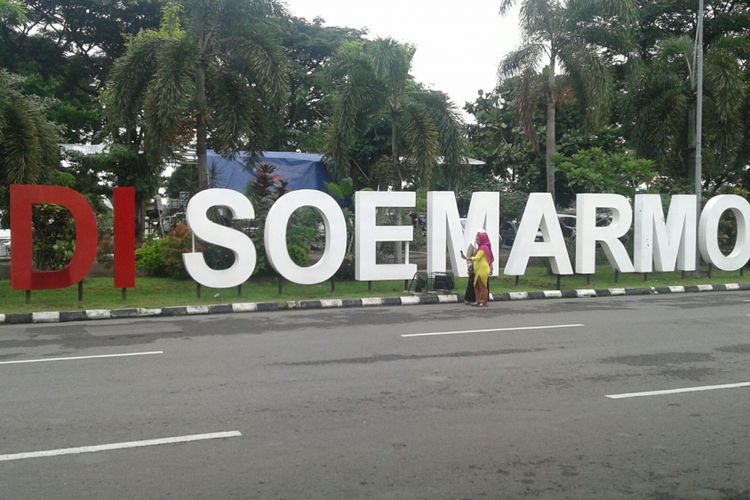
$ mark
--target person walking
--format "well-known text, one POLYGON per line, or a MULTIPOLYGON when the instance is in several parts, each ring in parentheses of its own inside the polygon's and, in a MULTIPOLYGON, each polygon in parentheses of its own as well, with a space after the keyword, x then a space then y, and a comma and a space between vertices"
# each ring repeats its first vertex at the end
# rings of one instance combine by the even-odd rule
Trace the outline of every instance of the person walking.
POLYGON ((476 237, 476 251, 470 260, 473 264, 474 278, 474 289, 476 301, 476 305, 481 307, 486 306, 489 300, 489 278, 494 258, 489 238, 486 232, 480 231, 476 237))

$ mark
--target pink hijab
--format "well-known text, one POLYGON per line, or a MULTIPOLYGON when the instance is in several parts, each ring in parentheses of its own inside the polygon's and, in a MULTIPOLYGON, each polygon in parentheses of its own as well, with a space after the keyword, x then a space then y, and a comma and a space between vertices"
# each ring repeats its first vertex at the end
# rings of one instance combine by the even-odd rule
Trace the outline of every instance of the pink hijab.
POLYGON ((486 257, 489 265, 491 266, 494 260, 494 256, 491 247, 490 241, 488 236, 486 232, 480 231, 477 235, 476 239, 479 245, 477 251, 481 250, 484 251, 486 257))

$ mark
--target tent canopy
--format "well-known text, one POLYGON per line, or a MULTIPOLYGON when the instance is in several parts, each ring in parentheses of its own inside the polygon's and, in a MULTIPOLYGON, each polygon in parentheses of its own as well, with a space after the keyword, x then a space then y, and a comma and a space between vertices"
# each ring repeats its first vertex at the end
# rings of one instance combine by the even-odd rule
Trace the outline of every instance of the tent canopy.
MULTIPOLYGON (((274 173, 287 181, 289 190, 312 189, 326 192, 325 183, 331 180, 322 162, 322 154, 313 153, 276 152, 267 151, 260 154, 257 163, 263 163, 271 165, 276 168, 274 173)), ((215 172, 212 182, 213 187, 231 189, 245 193, 248 183, 255 180, 254 174, 246 168, 247 161, 250 155, 246 153, 237 154, 232 160, 224 158, 213 150, 208 150, 208 166, 209 176, 215 172)))

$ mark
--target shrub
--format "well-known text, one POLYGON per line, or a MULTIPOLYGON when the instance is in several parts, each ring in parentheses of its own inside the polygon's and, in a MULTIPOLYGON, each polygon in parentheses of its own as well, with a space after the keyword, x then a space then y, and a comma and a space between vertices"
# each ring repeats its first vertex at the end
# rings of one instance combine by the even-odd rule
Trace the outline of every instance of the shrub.
POLYGON ((41 270, 59 270, 68 265, 74 253, 75 247, 75 226, 68 211, 60 206, 49 204, 35 205, 32 213, 33 235, 33 260, 35 268, 41 270))
POLYGON ((192 233, 186 224, 177 224, 166 239, 167 243, 163 251, 162 256, 164 264, 164 269, 167 275, 176 279, 185 279, 189 278, 183 262, 182 254, 187 253, 192 251, 192 233))
POLYGON ((167 238, 149 240, 141 247, 137 249, 135 253, 136 257, 136 268, 143 271, 149 276, 164 277, 168 275, 166 271, 164 260, 164 252, 169 243, 167 238))
POLYGON ((112 266, 113 262, 113 258, 114 248, 113 239, 110 233, 104 233, 99 242, 99 246, 97 252, 97 262, 104 264, 108 268, 112 266))

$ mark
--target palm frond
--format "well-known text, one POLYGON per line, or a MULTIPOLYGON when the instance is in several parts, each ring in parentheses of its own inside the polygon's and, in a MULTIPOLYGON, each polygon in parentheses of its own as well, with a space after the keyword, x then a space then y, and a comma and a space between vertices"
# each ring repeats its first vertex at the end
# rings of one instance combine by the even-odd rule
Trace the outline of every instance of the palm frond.
POLYGON ((536 43, 527 43, 508 53, 501 61, 498 68, 498 78, 501 80, 521 74, 528 70, 535 71, 544 52, 544 45, 536 43))
POLYGON ((595 129, 601 127, 606 121, 609 116, 614 95, 613 77, 607 63, 594 52, 583 46, 568 45, 563 47, 559 55, 576 88, 576 93, 585 117, 586 125, 589 129, 595 129))
POLYGON ((248 84, 256 84, 265 95, 273 107, 280 108, 285 100, 288 93, 288 73, 287 60, 283 46, 272 30, 265 26, 258 25, 238 36, 229 37, 221 42, 226 55, 225 63, 247 80, 248 84))
POLYGON ((513 93, 513 104, 514 114, 521 126, 531 149, 536 152, 539 146, 534 119, 534 115, 538 104, 545 100, 546 83, 542 76, 532 69, 528 69, 519 76, 519 83, 513 93))
POLYGON ((416 50, 414 46, 407 44, 402 44, 390 38, 378 38, 367 47, 371 60, 371 65, 377 78, 386 84, 391 96, 391 106, 395 111, 399 111, 399 106, 405 92, 412 60, 416 50))
POLYGON ((117 60, 110 74, 111 83, 110 90, 112 109, 108 110, 115 121, 120 124, 130 127, 136 126, 138 114, 142 109, 147 87, 157 67, 157 53, 165 40, 156 32, 152 30, 142 33, 128 42, 125 54, 117 60))
POLYGON ((357 121, 361 114, 367 111, 379 96, 380 91, 370 77, 372 72, 364 71, 358 71, 343 79, 335 96, 335 103, 333 113, 326 143, 327 167, 336 181, 349 176, 350 150, 357 126, 357 121))
POLYGON ((243 150, 248 151, 259 151, 267 142, 270 135, 268 115, 272 112, 263 103, 262 94, 233 73, 211 71, 207 80, 207 89, 209 109, 211 109, 210 133, 212 146, 220 152, 228 154, 243 150))
POLYGON ((720 117, 728 117, 740 113, 747 93, 746 76, 735 54, 728 50, 717 47, 708 52, 704 67, 704 72, 708 91, 711 95, 717 111, 720 117))
POLYGON ((42 112, 37 111, 32 114, 32 118, 36 129, 40 151, 40 171, 49 171, 59 166, 60 159, 60 149, 59 145, 61 140, 60 131, 56 125, 48 120, 42 112))
POLYGON ((188 108, 193 89, 193 77, 195 64, 193 47, 187 38, 165 41, 157 56, 156 69, 147 89, 144 105, 145 118, 149 128, 146 132, 146 149, 152 154, 161 155, 165 147, 169 145, 176 129, 180 123, 188 114, 188 108))
POLYGON ((694 42, 690 37, 684 36, 679 37, 669 37, 662 40, 658 43, 657 50, 657 61, 661 64, 675 68, 682 68, 683 72, 688 76, 692 85, 694 85, 695 78, 694 56, 695 58, 694 42))
POLYGON ((0 22, 9 24, 10 25, 19 25, 26 22, 27 18, 23 3, 15 0, 0 0, 0 22))
POLYGON ((639 15, 637 0, 569 0, 568 7, 569 11, 573 14, 574 19, 580 20, 594 17, 605 18, 615 17, 623 24, 619 26, 628 25, 636 20, 639 15))
POLYGON ((624 29, 613 29, 609 24, 594 24, 590 25, 578 26, 575 38, 581 40, 594 47, 601 47, 615 54, 631 54, 637 47, 637 43, 635 35, 632 30, 624 29))
POLYGON ((439 138, 439 133, 428 112, 423 106, 416 103, 408 103, 399 122, 400 127, 403 132, 405 151, 408 163, 413 163, 415 167, 413 171, 414 177, 413 181, 420 187, 430 187, 433 171, 440 151, 439 138))
POLYGON ((505 15, 511 11, 512 9, 516 4, 516 0, 502 0, 500 1, 499 10, 499 14, 501 15, 505 15))
POLYGON ((556 36, 564 30, 565 18, 562 14, 563 6, 556 2, 552 2, 549 0, 524 0, 519 11, 519 23, 526 40, 542 33, 547 41, 556 36))
MULTIPOLYGON (((358 40, 343 44, 336 52, 331 64, 327 70, 329 78, 335 83, 347 78, 348 75, 360 72, 371 72, 372 70, 369 60, 365 54, 364 49, 364 43, 358 40)), ((375 76, 373 73, 372 77, 374 80, 375 76)))
POLYGON ((3 175, 5 184, 19 183, 36 183, 41 170, 42 156, 42 149, 34 115, 36 111, 23 99, 16 99, 1 109, 5 126, 0 133, 0 171, 3 175))
POLYGON ((466 140, 464 124, 455 106, 445 93, 436 91, 413 93, 412 98, 422 104, 426 112, 430 117, 438 132, 439 148, 443 161, 442 168, 451 187, 456 187, 460 179, 464 178, 466 167, 466 140))
POLYGON ((632 136, 639 155, 649 158, 654 158, 661 162, 666 162, 672 156, 681 154, 675 148, 675 144, 685 140, 687 136, 687 122, 686 118, 690 104, 690 99, 686 92, 685 85, 672 73, 664 70, 662 66, 652 64, 641 68, 637 77, 632 77, 628 92, 632 94, 632 104, 628 109, 628 113, 632 136))

